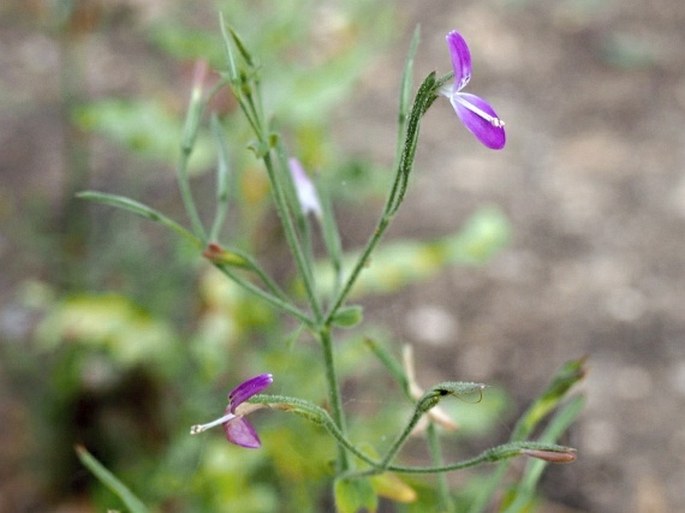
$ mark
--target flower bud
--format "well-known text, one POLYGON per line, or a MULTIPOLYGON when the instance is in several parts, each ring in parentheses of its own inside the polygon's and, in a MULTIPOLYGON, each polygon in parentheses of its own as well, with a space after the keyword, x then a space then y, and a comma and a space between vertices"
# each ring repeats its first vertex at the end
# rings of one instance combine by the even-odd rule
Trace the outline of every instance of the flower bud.
POLYGON ((576 453, 575 449, 569 448, 563 448, 562 450, 558 451, 535 449, 522 449, 522 454, 551 463, 558 463, 562 464, 574 462, 576 459, 576 453))

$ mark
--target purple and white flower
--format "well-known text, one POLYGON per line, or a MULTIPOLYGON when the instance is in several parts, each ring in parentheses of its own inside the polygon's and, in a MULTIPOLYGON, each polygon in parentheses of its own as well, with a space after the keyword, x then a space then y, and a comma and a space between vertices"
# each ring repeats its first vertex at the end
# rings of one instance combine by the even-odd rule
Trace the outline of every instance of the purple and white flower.
POLYGON ((461 92, 471 79, 472 67, 470 51, 464 38, 456 30, 447 34, 446 39, 451 58, 454 74, 454 84, 444 86, 439 92, 449 99, 458 117, 470 132, 485 146, 492 149, 503 149, 506 139, 504 128, 504 123, 497 115, 491 105, 481 98, 473 94, 461 92))
POLYGON ((259 448, 262 444, 252 424, 244 418, 249 413, 260 407, 260 405, 242 404, 247 400, 267 388, 273 381, 273 376, 269 374, 260 374, 241 383, 228 394, 228 403, 223 416, 213 421, 203 424, 191 426, 191 434, 197 434, 221 424, 228 441, 236 445, 248 448, 259 448))

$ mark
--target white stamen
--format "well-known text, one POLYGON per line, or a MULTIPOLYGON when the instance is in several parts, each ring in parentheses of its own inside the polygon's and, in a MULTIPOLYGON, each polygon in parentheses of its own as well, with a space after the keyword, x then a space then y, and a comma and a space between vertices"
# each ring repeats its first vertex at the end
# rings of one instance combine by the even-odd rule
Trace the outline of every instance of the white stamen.
POLYGON ((457 92, 451 96, 452 100, 457 102, 469 110, 488 122, 495 127, 501 128, 505 126, 505 122, 496 117, 490 115, 481 109, 464 99, 457 92))
POLYGON ((224 423, 236 417, 233 413, 228 413, 222 417, 207 423, 203 424, 199 424, 191 426, 190 430, 190 434, 193 435, 201 433, 211 428, 224 423))

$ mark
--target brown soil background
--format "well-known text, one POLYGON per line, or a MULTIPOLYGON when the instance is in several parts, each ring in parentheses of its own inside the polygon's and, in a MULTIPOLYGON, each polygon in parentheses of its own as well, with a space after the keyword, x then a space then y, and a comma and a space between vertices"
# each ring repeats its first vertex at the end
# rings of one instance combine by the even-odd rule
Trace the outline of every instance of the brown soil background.
MULTIPOLYGON (((418 362, 426 381, 447 371, 463 379, 493 382, 506 387, 523 406, 563 361, 588 354, 590 372, 583 387, 589 402, 569 441, 580 450, 576 464, 550 470, 544 484, 545 495, 578 511, 605 513, 674 513, 685 500, 685 135, 685 3, 680 0, 453 1, 429 0, 422 2, 396 2, 399 16, 408 28, 420 22, 423 34, 416 74, 419 78, 442 62, 447 72, 443 34, 456 27, 467 37, 474 57, 474 77, 467 90, 488 99, 507 123, 508 145, 503 152, 486 151, 459 125, 448 106, 432 109, 424 122, 413 190, 391 233, 426 238, 453 231, 478 205, 495 204, 505 211, 513 227, 513 242, 485 268, 455 268, 387 303, 370 305, 366 317, 388 321, 417 346, 418 362)), ((61 186, 63 129, 55 80, 57 66, 52 39, 31 16, 40 16, 40 2, 12 2, 0 9, 0 106, 3 120, 0 124, 0 306, 3 310, 3 340, 16 321, 15 288, 47 255, 25 254, 27 245, 17 235, 27 231, 16 218, 35 195, 57 202, 62 199, 49 193, 61 186)), ((336 136, 343 147, 370 155, 381 163, 391 161, 394 138, 395 91, 405 49, 404 44, 373 62, 352 105, 341 109, 336 136)), ((20 461, 15 441, 21 438, 21 417, 0 373, 0 473, 0 498, 31 490, 31 481, 13 479, 12 465, 20 461)), ((101 36, 83 44, 94 55, 110 56, 117 74, 90 76, 89 89, 96 96, 145 67, 144 54, 126 55, 137 46, 101 36)), ((126 7, 147 15, 160 8, 157 2, 139 0, 126 7)), ((366 220, 350 224, 351 239, 365 237, 366 220)), ((409 42, 411 29, 397 40, 409 42)))

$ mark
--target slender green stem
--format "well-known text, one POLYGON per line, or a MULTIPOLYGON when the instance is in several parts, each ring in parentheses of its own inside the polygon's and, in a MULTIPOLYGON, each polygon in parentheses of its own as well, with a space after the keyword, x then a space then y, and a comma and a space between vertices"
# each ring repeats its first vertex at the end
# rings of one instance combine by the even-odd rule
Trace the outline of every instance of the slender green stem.
POLYGON ((368 263, 370 255, 380 241, 392 218, 396 212, 406 192, 409 176, 413 167, 420 127, 420 121, 434 97, 435 79, 435 74, 431 72, 420 86, 410 113, 403 146, 393 184, 377 226, 360 255, 345 284, 327 314, 326 323, 330 323, 338 309, 342 306, 362 271, 368 263))
POLYGON ((316 405, 298 398, 274 395, 259 394, 251 398, 249 402, 263 404, 271 408, 298 414, 323 427, 337 440, 339 444, 355 456, 373 468, 360 472, 349 472, 345 475, 352 477, 359 477, 378 474, 387 471, 402 473, 428 474, 454 471, 478 465, 482 463, 493 462, 521 455, 523 450, 528 449, 567 452, 568 448, 559 445, 528 441, 512 442, 489 448, 473 458, 463 460, 450 464, 435 466, 415 466, 387 465, 371 458, 361 451, 343 434, 327 411, 316 405))
POLYGON ((187 170, 188 163, 192 148, 183 147, 181 157, 178 165, 176 171, 180 194, 186 211, 189 217, 194 234, 206 243, 206 234, 191 192, 187 170))
POLYGON ((418 408, 416 408, 410 420, 387 452, 380 464, 380 468, 383 470, 389 468, 389 464, 402 447, 421 417, 425 413, 418 408))
MULTIPOLYGON (((444 462, 439 436, 435 425, 432 421, 428 423, 427 434, 428 444, 433 466, 443 466, 444 462)), ((438 495, 440 512, 444 513, 448 513, 452 511, 452 506, 447 479, 445 474, 439 474, 436 476, 437 480, 438 495)))
POLYGON ((372 236, 367 243, 339 294, 327 314, 326 321, 327 324, 331 322, 335 314, 343 304, 357 280, 361 272, 365 267, 371 254, 379 242, 390 221, 389 216, 383 216, 379 222, 372 236))
POLYGON ((193 87, 184 125, 183 134, 180 147, 181 153, 176 170, 178 184, 183 203, 188 216, 189 216, 194 234, 200 238, 206 244, 206 234, 202 223, 191 191, 187 169, 190 157, 193 151, 204 106, 201 89, 193 87))
POLYGON ((297 235, 294 223, 280 179, 276 174, 276 168, 269 152, 263 158, 272 186, 272 190, 277 212, 282 223, 287 242, 293 254, 298 271, 302 279, 307 297, 315 319, 320 320, 322 316, 321 305, 314 288, 310 265, 297 235))
POLYGON ((380 361, 399 384, 409 400, 413 401, 410 394, 409 380, 406 372, 402 365, 396 361, 388 351, 379 343, 375 340, 370 338, 365 338, 365 344, 370 350, 380 361))
MULTIPOLYGON (((225 25, 222 18, 222 27, 229 63, 229 70, 232 89, 257 138, 257 142, 254 148, 256 155, 263 160, 271 186, 276 212, 279 218, 299 275, 302 281, 313 319, 306 318, 296 309, 279 298, 280 294, 273 287, 265 276, 260 276, 276 296, 254 287, 259 294, 285 310, 295 310, 300 318, 315 332, 321 343, 324 359, 324 367, 329 399, 333 414, 332 423, 335 430, 344 436, 345 430, 345 422, 341 396, 336 369, 333 345, 330 332, 330 325, 323 322, 323 312, 321 300, 317 295, 312 268, 312 255, 306 251, 298 231, 293 210, 296 198, 291 189, 292 185, 286 153, 282 143, 275 135, 271 134, 264 117, 257 72, 248 52, 237 34, 225 25), (230 37, 247 66, 248 74, 238 71, 233 51, 228 43, 230 37)), ((339 473, 349 471, 349 461, 347 452, 343 446, 339 445, 337 464, 339 473)))
POLYGON ((303 312, 291 303, 283 300, 276 296, 260 288, 249 281, 244 279, 232 271, 231 267, 216 263, 215 267, 233 281, 245 289, 256 295, 273 306, 281 310, 290 314, 312 329, 316 323, 307 314, 303 312))
POLYGON ((211 226, 209 234, 209 241, 217 241, 227 215, 229 206, 229 187, 230 177, 228 147, 226 140, 226 136, 216 115, 212 115, 210 124, 215 140, 218 152, 218 158, 216 178, 216 206, 214 220, 211 226))
MULTIPOLYGON (((336 427, 344 438, 346 431, 346 425, 339 382, 338 380, 334 356, 334 349, 332 339, 330 335, 330 328, 324 326, 319 333, 324 359, 325 372, 328 391, 328 396, 333 414, 333 420, 336 427)), ((337 463, 338 469, 338 474, 345 472, 349 469, 349 461, 347 452, 343 446, 339 445, 337 463)))
POLYGON ((256 274, 272 294, 285 303, 293 304, 288 295, 283 290, 259 264, 252 256, 240 250, 232 248, 227 248, 228 252, 243 260, 242 266, 245 267, 256 274))
POLYGON ((251 85, 247 78, 240 80, 239 84, 233 79, 232 84, 234 93, 258 140, 257 154, 262 158, 271 184, 276 211, 283 227, 287 242, 294 257, 298 272, 302 279, 307 297, 315 319, 320 320, 322 316, 322 311, 319 300, 316 294, 311 271, 311 266, 302 247, 288 203, 281 178, 271 153, 273 148, 276 153, 276 160, 280 165, 280 171, 287 171, 287 164, 282 146, 278 143, 274 146, 272 142, 263 117, 258 85, 256 76, 251 78, 251 85))

